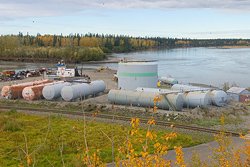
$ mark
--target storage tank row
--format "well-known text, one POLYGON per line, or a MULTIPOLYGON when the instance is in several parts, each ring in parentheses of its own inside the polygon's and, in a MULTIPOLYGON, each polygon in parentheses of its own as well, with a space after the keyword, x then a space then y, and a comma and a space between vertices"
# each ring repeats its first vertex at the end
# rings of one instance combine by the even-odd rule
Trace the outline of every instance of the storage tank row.
POLYGON ((154 103, 153 101, 154 97, 158 96, 162 99, 157 105, 158 108, 164 109, 168 109, 172 110, 181 111, 183 107, 191 108, 200 107, 207 107, 210 105, 222 106, 226 105, 227 101, 227 95, 224 91, 218 90, 210 90, 202 91, 198 90, 192 91, 185 91, 185 92, 177 90, 162 89, 156 88, 147 88, 139 87, 134 91, 126 90, 111 90, 108 95, 108 99, 111 103, 116 104, 127 105, 131 105, 147 107, 153 107, 154 103))
POLYGON ((53 100, 57 99, 61 97, 66 101, 72 101, 78 98, 80 98, 84 99, 90 95, 94 96, 101 92, 104 92, 106 88, 104 81, 100 80, 94 81, 90 83, 71 83, 62 81, 58 81, 54 82, 49 80, 40 80, 42 81, 28 82, 26 83, 3 87, 1 94, 4 97, 8 99, 12 99, 23 98, 26 100, 35 100, 42 99, 43 97, 48 100, 53 100))
POLYGON ((161 94, 176 94, 176 93, 180 94, 183 98, 183 104, 184 106, 189 108, 190 107, 195 107, 199 106, 201 107, 205 107, 209 105, 210 105, 210 98, 208 93, 206 92, 196 91, 194 92, 184 93, 180 91, 176 90, 165 89, 161 89, 157 88, 158 89, 152 88, 144 88, 140 87, 136 89, 136 91, 143 92, 153 92, 161 94))
POLYGON ((22 97, 22 93, 24 88, 38 85, 43 84, 50 83, 53 81, 47 80, 36 80, 38 81, 30 82, 29 82, 18 84, 13 85, 9 86, 5 86, 3 87, 1 92, 1 96, 7 99, 17 99, 22 97))
POLYGON ((193 87, 189 86, 190 88, 190 90, 186 89, 186 91, 179 91, 179 89, 175 90, 176 89, 168 90, 170 89, 166 89, 144 88, 140 87, 135 90, 138 91, 152 92, 164 94, 175 93, 180 93, 183 95, 184 101, 184 106, 189 107, 195 107, 200 106, 205 107, 212 104, 212 105, 219 106, 223 106, 227 104, 228 98, 227 94, 224 91, 220 90, 206 90, 206 87, 204 90, 206 91, 199 91, 203 89, 204 88, 198 87, 193 87))
POLYGON ((117 73, 118 79, 118 89, 123 90, 134 90, 139 87, 140 88, 146 88, 147 92, 151 92, 160 94, 165 93, 169 94, 178 92, 182 94, 184 101, 184 106, 191 107, 196 107, 198 106, 205 107, 213 102, 214 105, 220 106, 224 105, 226 97, 223 101, 225 94, 223 91, 218 91, 208 92, 212 88, 205 88, 197 87, 186 85, 180 85, 176 79, 169 77, 161 77, 158 79, 162 82, 167 83, 173 85, 172 90, 173 88, 174 92, 169 90, 162 91, 156 91, 158 89, 152 90, 157 87, 158 75, 158 68, 157 63, 151 62, 122 62, 118 64, 118 69, 117 73), (183 91, 197 91, 195 92, 183 93, 183 91))
POLYGON ((228 97, 227 93, 221 90, 213 90, 212 88, 196 87, 198 86, 186 85, 176 84, 171 87, 172 90, 184 92, 186 104, 187 106, 190 102, 192 107, 196 105, 192 105, 198 103, 197 99, 202 99, 202 101, 201 102, 208 105, 211 104, 218 106, 222 106, 226 105, 228 101, 228 97))
POLYGON ((29 100, 29 101, 33 100, 37 100, 42 98, 42 91, 44 87, 52 84, 58 84, 64 82, 62 81, 57 81, 59 82, 55 82, 44 84, 40 84, 38 85, 25 87, 22 92, 22 96, 25 100, 29 100))

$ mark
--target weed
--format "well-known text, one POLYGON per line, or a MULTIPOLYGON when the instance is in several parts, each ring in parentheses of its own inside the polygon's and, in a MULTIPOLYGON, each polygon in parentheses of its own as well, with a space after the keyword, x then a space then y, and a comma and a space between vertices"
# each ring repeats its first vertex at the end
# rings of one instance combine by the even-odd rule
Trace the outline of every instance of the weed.
POLYGON ((9 115, 17 114, 17 113, 16 109, 12 109, 6 113, 9 115))
POLYGON ((18 121, 17 121, 14 119, 9 119, 4 122, 2 127, 3 131, 12 132, 20 131, 22 129, 23 125, 23 124, 18 121))
MULTIPOLYGON (((0 125, 2 130, 5 125, 5 130, 0 131, 0 166, 16 166, 19 164, 36 163, 36 166, 62 166, 62 157, 66 167, 67 166, 73 166, 78 164, 78 160, 82 166, 82 162, 84 155, 85 146, 83 138, 83 120, 72 120, 57 116, 37 116, 11 112, 12 114, 5 112, 0 114, 0 125), (23 134, 26 134, 28 149, 29 150, 27 155, 23 153, 22 149, 25 150, 25 142, 23 134), (60 155, 60 150, 62 150, 62 155, 60 155), (28 156, 31 152, 33 155, 28 156), (63 150, 62 147, 62 142, 63 144, 63 150)), ((126 141, 127 137, 127 132, 131 130, 130 127, 109 123, 105 123, 89 121, 86 121, 86 137, 89 149, 89 156, 99 156, 102 163, 112 162, 112 142, 106 137, 108 136, 113 139, 114 145, 114 156, 116 157, 119 153, 117 149, 120 145, 126 141), (94 154, 98 149, 98 153, 94 154)), ((175 143, 185 146, 189 146, 208 141, 206 137, 202 142, 201 138, 197 138, 193 139, 190 135, 178 134, 176 141, 174 139, 167 142, 171 143, 168 149, 172 149, 175 143)), ((156 134, 159 142, 167 143, 163 138, 163 136, 170 131, 153 129, 153 134, 156 134)), ((133 136, 131 139, 133 143, 137 143, 135 147, 136 152, 140 153, 142 151, 142 147, 138 144, 139 136, 133 136)), ((138 128, 138 133, 142 134, 142 136, 146 136, 148 130, 143 127, 138 128)), ((148 150, 150 154, 154 152, 154 142, 148 142, 148 150)))

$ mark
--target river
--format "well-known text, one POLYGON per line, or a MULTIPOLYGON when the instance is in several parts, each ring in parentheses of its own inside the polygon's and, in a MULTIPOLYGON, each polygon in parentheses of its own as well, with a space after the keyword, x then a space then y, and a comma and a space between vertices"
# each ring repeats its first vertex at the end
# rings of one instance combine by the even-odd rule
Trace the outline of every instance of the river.
MULTIPOLYGON (((184 83, 201 83, 215 86, 220 87, 227 81, 231 86, 232 84, 244 87, 250 87, 250 48, 235 48, 231 49, 211 48, 180 48, 176 49, 169 49, 153 51, 137 52, 134 53, 116 54, 112 56, 123 58, 121 57, 125 57, 128 59, 134 59, 157 60, 158 66, 159 76, 171 76, 184 83)), ((116 69, 118 65, 114 64, 110 64, 109 66, 116 69)))
MULTIPOLYGON (((128 53, 117 54, 113 54, 112 57, 119 58, 126 58, 129 60, 155 60, 158 62, 158 66, 159 76, 171 76, 177 80, 182 83, 199 83, 221 87, 224 83, 228 82, 230 85, 234 84, 243 87, 250 87, 250 48, 235 48, 231 49, 211 48, 179 48, 177 49, 169 49, 148 51, 128 53)), ((37 67, 53 67, 54 64, 23 63, 2 62, 0 61, 0 68, 4 69, 6 68, 10 68, 14 65, 18 64, 19 68, 27 68, 31 69, 37 67)), ((117 69, 117 63, 112 63, 100 64, 90 64, 77 65, 80 67, 88 68, 97 67, 100 65, 109 67, 113 69, 117 69)))

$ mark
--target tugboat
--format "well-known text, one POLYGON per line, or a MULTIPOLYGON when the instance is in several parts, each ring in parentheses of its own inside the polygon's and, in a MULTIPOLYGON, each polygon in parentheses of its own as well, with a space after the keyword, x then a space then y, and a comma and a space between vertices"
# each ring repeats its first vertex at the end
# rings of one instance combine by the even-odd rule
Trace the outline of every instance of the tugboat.
MULTIPOLYGON (((66 66, 63 60, 62 60, 58 62, 56 66, 57 66, 57 70, 56 75, 59 77, 75 77, 76 75, 76 70, 72 68, 73 69, 67 68, 66 67, 66 66)), ((78 71, 77 72, 78 74, 78 71)))

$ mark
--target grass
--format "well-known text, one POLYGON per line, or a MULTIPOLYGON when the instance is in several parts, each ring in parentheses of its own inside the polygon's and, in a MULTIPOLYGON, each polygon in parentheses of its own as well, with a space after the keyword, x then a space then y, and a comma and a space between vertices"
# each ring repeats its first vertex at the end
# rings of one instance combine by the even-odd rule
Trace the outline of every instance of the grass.
MULTIPOLYGON (((30 101, 32 102, 21 100, 23 99, 18 100, 14 100, 2 99, 0 101, 0 106, 1 104, 7 106, 9 105, 14 106, 16 106, 18 109, 18 106, 24 107, 28 107, 38 109, 43 108, 56 109, 60 109, 70 111, 80 111, 82 108, 79 102, 77 105, 76 103, 74 104, 69 103, 62 106, 60 102, 48 101, 43 100, 39 101, 30 101), (13 104, 14 102, 14 105, 13 104)), ((84 104, 83 107, 84 111, 87 112, 95 111, 97 107, 96 105, 88 104, 84 104)))
MULTIPOLYGON (((206 127, 209 127, 217 125, 221 125, 220 118, 210 118, 208 119, 197 119, 192 122, 194 124, 206 127)), ((232 124, 236 125, 242 123, 243 120, 239 117, 233 117, 235 118, 227 117, 226 115, 225 120, 225 124, 232 124)))
MULTIPOLYGON (((17 166, 26 162, 25 156, 25 152, 31 153, 32 160, 35 161, 36 166, 62 166, 62 159, 66 166, 80 166, 80 161, 79 157, 84 153, 85 146, 84 139, 84 125, 82 120, 75 120, 64 118, 60 116, 37 116, 24 114, 13 111, 0 113, 0 166, 17 166), (61 158, 60 149, 63 145, 62 157, 61 158)), ((110 137, 114 137, 115 154, 117 154, 118 146, 125 141, 130 127, 128 126, 108 123, 98 122, 92 120, 87 121, 86 136, 90 152, 100 149, 100 156, 102 161, 107 162, 111 162, 112 158, 111 153, 111 143, 104 133, 110 137)), ((170 150, 176 145, 181 145, 185 147, 191 146, 203 143, 211 140, 213 138, 203 136, 201 137, 195 137, 189 134, 179 134, 177 138, 169 141, 168 143, 170 150)), ((170 131, 154 129, 160 141, 164 135, 170 131)), ((140 133, 146 135, 146 130, 142 128, 140 133)), ((135 150, 140 151, 141 147, 137 144, 135 150)), ((136 144, 138 139, 136 137, 132 139, 136 144)))

